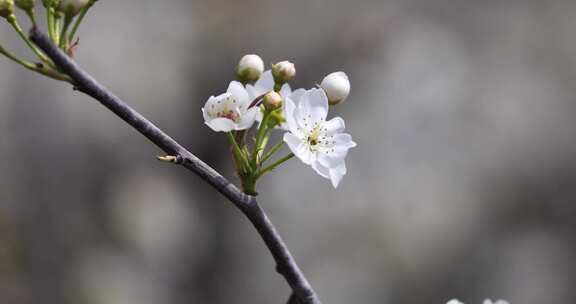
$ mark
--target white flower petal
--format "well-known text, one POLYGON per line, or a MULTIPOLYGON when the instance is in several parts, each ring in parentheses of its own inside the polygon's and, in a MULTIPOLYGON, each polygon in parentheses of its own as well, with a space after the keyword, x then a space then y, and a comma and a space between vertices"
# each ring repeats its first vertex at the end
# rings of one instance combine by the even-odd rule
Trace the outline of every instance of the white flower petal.
POLYGON ((330 135, 343 132, 345 129, 345 123, 343 119, 339 117, 335 117, 324 124, 324 126, 327 130, 327 134, 330 135))
POLYGON ((465 304, 456 299, 453 299, 449 301, 445 304, 465 304))
POLYGON ((334 144, 330 146, 326 147, 319 151, 318 156, 318 160, 322 165, 327 167, 332 168, 336 167, 343 163, 348 153, 349 149, 357 145, 351 140, 351 136, 349 134, 341 133, 334 135, 333 139, 334 144))
POLYGON ((299 149, 298 153, 294 153, 302 162, 308 165, 310 165, 316 161, 316 154, 311 151, 306 144, 301 144, 299 148, 299 149))
POLYGON ((295 120, 294 114, 295 108, 295 106, 291 98, 287 98, 284 100, 283 109, 283 113, 286 120, 286 124, 290 132, 297 134, 298 132, 298 126, 295 120))
POLYGON ((330 171, 327 167, 323 166, 318 162, 314 162, 313 164, 312 162, 312 168, 321 176, 327 179, 330 179, 330 171))
POLYGON ((245 88, 249 96, 250 102, 251 102, 257 97, 263 94, 258 94, 258 90, 252 85, 251 84, 247 84, 245 88))
POLYGON ((283 139, 287 144, 291 151, 303 162, 308 165, 311 165, 315 160, 315 154, 312 153, 307 145, 303 143, 301 139, 291 133, 285 133, 283 139))
POLYGON ((258 107, 254 107, 252 108, 251 108, 245 113, 241 116, 240 120, 235 128, 237 130, 243 130, 248 129, 253 125, 256 120, 258 113, 260 113, 260 109, 258 107))
POLYGON ((281 87, 280 94, 283 98, 289 97, 292 93, 292 91, 290 85, 287 83, 281 87))
POLYGON ((204 117, 205 122, 210 120, 212 119, 208 113, 208 111, 204 108, 201 109, 203 115, 203 119, 204 117))
POLYGON ((347 148, 352 148, 357 146, 357 145, 352 139, 351 135, 350 135, 346 133, 338 133, 340 134, 335 134, 334 137, 335 145, 339 146, 343 146, 347 148))
POLYGON ((308 91, 308 101, 310 109, 310 114, 312 115, 312 119, 315 121, 325 120, 327 116, 329 106, 327 97, 324 91, 320 89, 315 88, 308 91))
POLYGON ((255 97, 265 93, 269 91, 273 90, 274 84, 274 80, 272 75, 271 70, 266 70, 261 76, 258 81, 255 82, 254 86, 253 86, 255 90, 254 90, 257 95, 255 97))
POLYGON ((290 96, 287 97, 291 98, 297 105, 299 103, 302 97, 306 91, 305 89, 301 88, 296 90, 295 90, 291 92, 290 96))
POLYGON ((337 167, 329 170, 330 175, 330 179, 334 188, 337 188, 340 182, 347 172, 347 170, 344 162, 343 162, 337 167))
POLYGON ((204 107, 204 109, 209 117, 215 117, 216 113, 222 110, 223 107, 221 103, 217 103, 217 101, 221 99, 224 94, 222 94, 216 97, 212 95, 207 101, 204 107))
POLYGON ((250 102, 251 102, 248 93, 244 87, 240 82, 236 81, 231 81, 226 92, 231 94, 235 97, 239 104, 237 105, 241 108, 246 109, 250 102))
POLYGON ((300 148, 301 143, 302 145, 302 140, 293 134, 291 133, 285 133, 283 137, 284 142, 288 145, 289 148, 295 155, 300 148))
POLYGON ((339 165, 344 162, 344 160, 348 153, 348 149, 343 147, 335 147, 325 152, 319 152, 317 158, 320 163, 324 166, 331 168, 337 167, 339 165))
POLYGON ((217 132, 227 132, 231 131, 235 129, 235 123, 231 120, 227 118, 215 118, 204 122, 211 128, 211 129, 217 132))
POLYGON ((296 121, 300 123, 302 128, 309 128, 315 123, 319 123, 324 121, 327 115, 328 109, 328 101, 326 96, 322 89, 310 89, 305 92, 300 99, 300 101, 297 106, 298 111, 296 121))

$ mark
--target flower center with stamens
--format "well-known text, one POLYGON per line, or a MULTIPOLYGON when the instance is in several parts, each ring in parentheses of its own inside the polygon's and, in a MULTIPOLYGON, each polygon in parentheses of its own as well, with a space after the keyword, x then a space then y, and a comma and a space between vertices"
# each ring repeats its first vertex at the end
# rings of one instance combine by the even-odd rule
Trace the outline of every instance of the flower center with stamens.
POLYGON ((309 145, 311 151, 315 151, 320 147, 318 146, 322 143, 320 139, 323 129, 319 126, 321 125, 316 125, 316 126, 307 137, 307 141, 309 145))
POLYGON ((232 110, 228 110, 230 111, 225 111, 219 112, 218 111, 217 116, 223 118, 227 118, 235 122, 236 122, 239 120, 240 116, 238 113, 232 110))
POLYGON ((237 101, 235 97, 230 95, 220 100, 216 100, 216 104, 212 104, 211 108, 212 112, 211 115, 212 117, 225 118, 229 119, 237 123, 240 119, 240 112, 237 106, 237 101), (218 112, 218 105, 222 106, 218 112))

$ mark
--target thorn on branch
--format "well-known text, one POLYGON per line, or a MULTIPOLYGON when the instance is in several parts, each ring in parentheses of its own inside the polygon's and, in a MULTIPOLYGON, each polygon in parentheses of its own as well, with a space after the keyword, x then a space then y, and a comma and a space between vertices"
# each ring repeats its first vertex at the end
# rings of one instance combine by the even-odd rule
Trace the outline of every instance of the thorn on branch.
POLYGON ((80 40, 78 36, 76 39, 68 49, 67 54, 72 58, 74 58, 75 55, 79 45, 79 42, 80 40))

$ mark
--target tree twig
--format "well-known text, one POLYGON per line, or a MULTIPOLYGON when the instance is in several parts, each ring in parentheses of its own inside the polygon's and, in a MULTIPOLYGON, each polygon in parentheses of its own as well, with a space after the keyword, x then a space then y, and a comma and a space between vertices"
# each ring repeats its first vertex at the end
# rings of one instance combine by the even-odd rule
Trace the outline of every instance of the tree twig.
POLYGON ((94 98, 168 154, 176 157, 176 163, 195 173, 221 193, 246 215, 256 229, 268 248, 276 263, 278 272, 283 276, 300 302, 304 304, 322 304, 315 292, 293 258, 287 247, 264 211, 257 202, 255 197, 246 195, 224 177, 182 146, 147 119, 129 106, 84 71, 55 45, 50 40, 46 35, 34 27, 30 33, 30 38, 57 66, 60 70, 71 78, 76 90, 80 91, 94 98))

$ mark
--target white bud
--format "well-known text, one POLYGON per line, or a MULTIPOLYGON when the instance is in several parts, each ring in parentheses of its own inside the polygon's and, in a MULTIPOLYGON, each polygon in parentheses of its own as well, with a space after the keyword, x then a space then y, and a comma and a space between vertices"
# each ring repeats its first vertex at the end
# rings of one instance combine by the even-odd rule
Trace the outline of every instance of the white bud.
POLYGON ((77 15, 81 10, 82 8, 88 4, 89 0, 60 0, 58 8, 58 12, 59 11, 67 15, 72 17, 77 15))
POLYGON ((282 61, 272 65, 272 74, 274 79, 277 84, 283 84, 288 82, 294 78, 296 74, 296 70, 294 64, 288 61, 282 61))
POLYGON ((249 54, 242 57, 239 62, 236 69, 236 74, 240 81, 245 83, 255 81, 259 79, 264 70, 264 63, 260 56, 253 54, 249 54))
POLYGON ((265 95, 263 99, 263 103, 266 109, 270 111, 280 108, 282 105, 283 100, 281 95, 275 91, 271 91, 265 95))
POLYGON ((13 14, 14 10, 14 4, 13 0, 0 0, 0 17, 7 18, 11 16, 13 14))
POLYGON ((349 80, 347 76, 344 72, 335 72, 326 76, 321 82, 320 86, 325 92, 328 98, 330 105, 335 105, 345 100, 348 96, 350 92, 350 84, 349 80))

